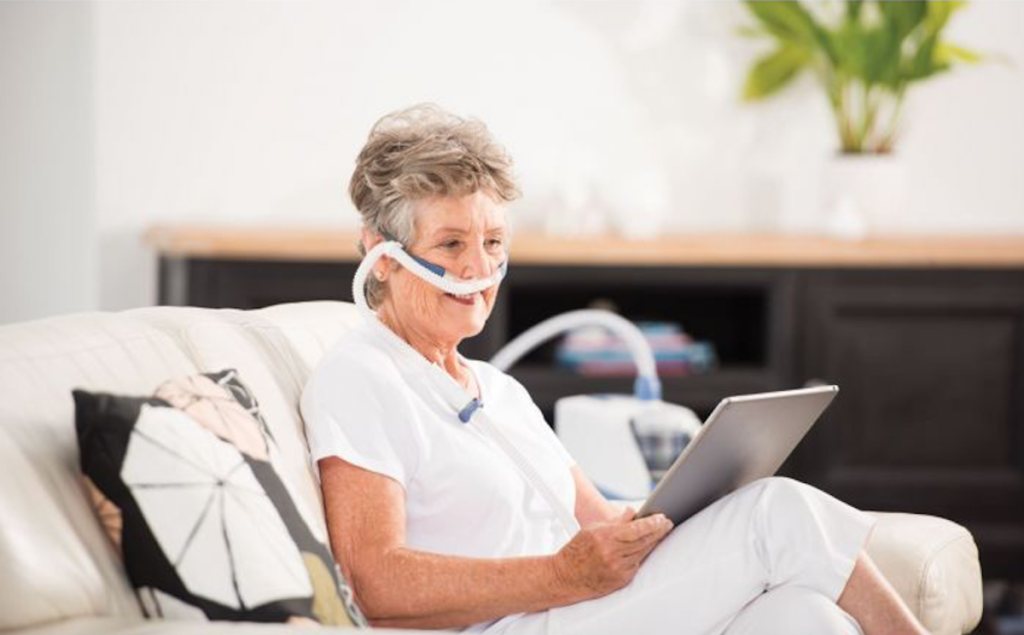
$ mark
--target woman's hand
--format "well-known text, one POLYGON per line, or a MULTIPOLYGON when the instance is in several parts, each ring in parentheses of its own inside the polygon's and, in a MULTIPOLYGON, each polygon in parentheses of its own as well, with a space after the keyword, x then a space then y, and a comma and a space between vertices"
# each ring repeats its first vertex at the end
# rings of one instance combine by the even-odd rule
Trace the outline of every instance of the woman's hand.
POLYGON ((673 528, 673 524, 662 513, 635 520, 635 510, 628 508, 618 517, 609 521, 594 523, 580 530, 552 559, 557 579, 571 591, 581 594, 586 599, 603 596, 625 586, 631 581, 642 562, 657 545, 673 528))

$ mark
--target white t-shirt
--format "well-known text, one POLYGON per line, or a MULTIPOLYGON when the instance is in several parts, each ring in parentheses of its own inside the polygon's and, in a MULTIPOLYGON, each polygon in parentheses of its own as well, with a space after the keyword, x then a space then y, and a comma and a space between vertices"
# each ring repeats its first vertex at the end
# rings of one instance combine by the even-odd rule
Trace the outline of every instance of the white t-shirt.
MULTIPOLYGON (((393 479, 405 489, 407 547, 447 555, 492 558, 553 554, 571 537, 544 497, 529 483, 505 452, 472 421, 463 424, 457 413, 472 398, 442 367, 433 364, 374 318, 348 331, 322 359, 307 383, 300 403, 313 462, 330 455, 393 479)), ((570 469, 574 462, 548 426, 536 405, 519 382, 485 362, 464 360, 477 379, 484 411, 505 437, 509 439, 571 513, 575 504, 575 489, 570 469)))

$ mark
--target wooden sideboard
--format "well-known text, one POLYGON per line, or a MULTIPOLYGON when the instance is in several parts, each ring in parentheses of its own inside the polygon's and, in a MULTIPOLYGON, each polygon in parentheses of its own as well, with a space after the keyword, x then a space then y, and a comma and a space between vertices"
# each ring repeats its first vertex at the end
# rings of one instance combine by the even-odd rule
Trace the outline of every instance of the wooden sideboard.
MULTIPOLYGON (((665 399, 692 407, 704 417, 722 396, 797 387, 816 380, 840 385, 840 396, 783 468, 784 473, 821 488, 861 508, 936 514, 966 525, 978 539, 985 576, 1024 579, 1024 237, 896 237, 847 242, 816 237, 695 236, 633 241, 605 238, 515 237, 510 270, 486 330, 462 348, 469 357, 488 358, 509 339, 545 317, 598 302, 615 305, 628 319, 675 320, 694 336, 714 342, 721 362, 709 374, 664 378, 665 399)), ((153 227, 146 239, 160 254, 159 300, 162 304, 254 308, 282 302, 321 299, 351 300, 350 281, 358 261, 355 233, 345 230, 258 228, 153 227)), ((549 418, 558 397, 585 392, 629 392, 632 379, 581 377, 555 367, 550 344, 529 356, 512 370, 549 418)))

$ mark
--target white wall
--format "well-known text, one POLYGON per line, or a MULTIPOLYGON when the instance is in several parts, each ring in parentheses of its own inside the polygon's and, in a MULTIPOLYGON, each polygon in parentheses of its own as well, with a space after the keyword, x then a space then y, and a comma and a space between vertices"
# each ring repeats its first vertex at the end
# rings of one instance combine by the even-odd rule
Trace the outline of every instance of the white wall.
MULTIPOLYGON (((820 227, 822 170, 835 146, 826 106, 809 80, 774 101, 753 106, 738 103, 737 92, 758 44, 735 36, 735 25, 748 19, 742 7, 732 2, 646 3, 623 1, 595 2, 98 3, 92 6, 91 60, 69 69, 92 86, 94 125, 79 136, 95 135, 95 251, 101 307, 114 310, 155 300, 154 259, 138 241, 143 228, 155 222, 286 223, 351 226, 357 221, 344 194, 353 160, 373 120, 387 111, 419 101, 435 101, 455 111, 482 117, 515 155, 526 197, 515 209, 518 224, 552 230, 702 231, 812 231, 820 227)), ((1024 37, 1024 4, 975 2, 955 18, 949 34, 960 43, 1000 53, 1011 62, 965 69, 931 81, 910 96, 905 137, 898 151, 909 181, 910 204, 895 225, 903 232, 1024 233, 1024 117, 1024 37)), ((12 197, 0 191, 6 220, 12 197)), ((83 11, 60 3, 51 11, 83 11)))
POLYGON ((92 7, 87 4, 63 5, 48 3, 0 3, 0 323, 98 307, 98 293, 93 125, 93 68, 92 7))

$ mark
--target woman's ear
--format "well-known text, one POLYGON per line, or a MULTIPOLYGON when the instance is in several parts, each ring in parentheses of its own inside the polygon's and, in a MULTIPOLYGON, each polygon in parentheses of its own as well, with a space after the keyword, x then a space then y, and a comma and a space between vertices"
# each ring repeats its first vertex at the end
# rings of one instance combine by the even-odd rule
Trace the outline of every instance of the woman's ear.
MULTIPOLYGON (((382 242, 384 242, 383 236, 369 228, 364 226, 361 231, 361 243, 366 253, 382 242)), ((391 269, 391 263, 392 259, 386 256, 381 256, 380 260, 373 266, 373 274, 376 279, 381 282, 386 281, 388 274, 391 269)))

